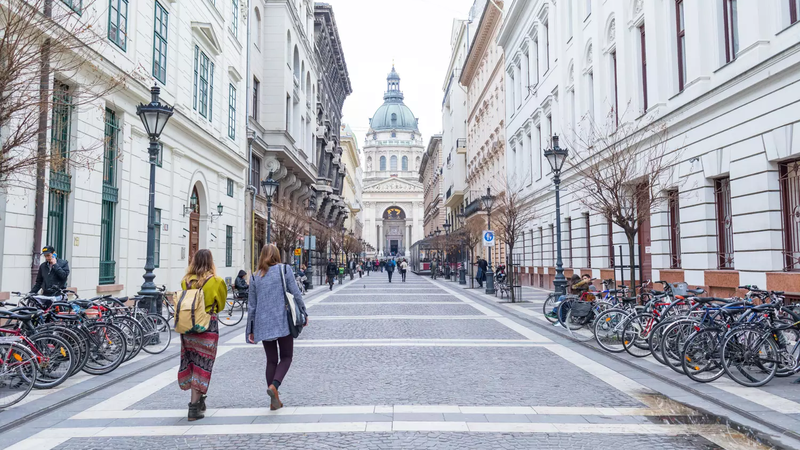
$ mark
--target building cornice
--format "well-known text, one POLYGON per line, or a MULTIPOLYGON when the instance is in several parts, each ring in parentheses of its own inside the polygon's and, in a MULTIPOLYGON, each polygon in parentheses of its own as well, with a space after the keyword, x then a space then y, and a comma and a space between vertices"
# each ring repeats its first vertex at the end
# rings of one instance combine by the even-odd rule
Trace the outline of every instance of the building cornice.
POLYGON ((488 47, 493 44, 492 37, 496 28, 500 23, 502 17, 502 13, 499 8, 503 7, 503 0, 494 0, 496 7, 491 4, 487 4, 481 17, 476 34, 465 61, 459 81, 462 85, 467 86, 471 83, 478 68, 483 55, 488 47))

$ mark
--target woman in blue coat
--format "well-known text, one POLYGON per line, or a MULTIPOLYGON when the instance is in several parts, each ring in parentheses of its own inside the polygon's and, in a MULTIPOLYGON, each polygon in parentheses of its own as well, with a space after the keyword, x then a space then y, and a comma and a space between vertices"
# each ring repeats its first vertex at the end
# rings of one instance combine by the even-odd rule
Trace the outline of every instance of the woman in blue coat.
POLYGON ((305 306, 291 267, 281 263, 280 252, 274 244, 268 244, 263 247, 259 257, 258 266, 251 279, 249 290, 247 337, 248 343, 262 342, 267 359, 266 376, 271 410, 276 410, 284 406, 280 400, 278 390, 292 362, 293 352, 293 338, 290 332, 287 317, 283 286, 285 282, 288 291, 295 297, 298 306, 306 316, 306 326, 308 322, 305 306))

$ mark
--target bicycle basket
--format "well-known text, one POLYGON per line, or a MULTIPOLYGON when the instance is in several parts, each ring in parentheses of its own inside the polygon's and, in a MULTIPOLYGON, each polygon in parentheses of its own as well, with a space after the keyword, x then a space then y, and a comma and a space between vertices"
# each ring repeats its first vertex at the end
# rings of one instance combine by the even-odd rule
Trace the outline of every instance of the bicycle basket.
POLYGON ((591 314, 592 310, 592 302, 585 302, 579 301, 581 302, 575 302, 572 306, 570 312, 572 317, 579 318, 583 318, 591 314))

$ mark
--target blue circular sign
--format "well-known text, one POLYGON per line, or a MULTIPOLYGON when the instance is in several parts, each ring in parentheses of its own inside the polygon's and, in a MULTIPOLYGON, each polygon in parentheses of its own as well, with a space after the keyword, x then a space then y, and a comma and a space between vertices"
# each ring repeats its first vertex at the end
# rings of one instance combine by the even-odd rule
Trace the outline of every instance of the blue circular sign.
POLYGON ((494 233, 491 231, 486 231, 484 234, 484 241, 488 242, 492 242, 494 239, 494 233))

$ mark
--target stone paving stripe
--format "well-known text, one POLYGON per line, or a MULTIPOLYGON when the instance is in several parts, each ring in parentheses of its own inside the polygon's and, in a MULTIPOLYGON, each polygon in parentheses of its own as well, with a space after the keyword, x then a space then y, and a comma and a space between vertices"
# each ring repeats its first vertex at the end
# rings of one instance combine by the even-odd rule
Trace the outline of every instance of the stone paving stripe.
MULTIPOLYGON (((694 415, 698 413, 645 408, 611 407, 562 407, 540 406, 475 406, 433 405, 359 406, 348 406, 285 407, 277 411, 272 411, 268 408, 239 408, 209 409, 206 413, 206 417, 246 417, 366 414, 464 414, 487 415, 541 415, 554 416, 569 415, 592 416, 677 416, 694 415)), ((186 416, 186 409, 172 410, 144 410, 84 411, 73 416, 68 420, 130 419, 149 418, 181 418, 186 416)))
MULTIPOLYGON (((434 301, 414 302, 413 303, 397 301, 390 301, 386 302, 327 302, 319 305, 322 306, 338 306, 361 305, 429 305, 453 305, 454 302, 438 302, 434 301)), ((455 303, 457 305, 459 303, 455 303)))
POLYGON ((344 422, 257 424, 223 425, 204 425, 137 427, 95 427, 46 429, 27 439, 10 447, 9 450, 49 450, 72 438, 167 436, 242 435, 252 434, 313 433, 325 433, 386 432, 389 425, 392 432, 438 432, 514 433, 535 434, 539 433, 560 434, 596 434, 661 435, 665 436, 722 434, 728 431, 723 426, 715 425, 610 424, 568 423, 544 423, 474 422, 458 421, 446 422, 396 421, 394 422, 344 422))
MULTIPOLYGON (((785 398, 771 393, 763 389, 752 387, 744 387, 727 378, 721 377, 708 385, 734 395, 740 398, 762 406, 777 412, 784 414, 800 414, 800 403, 785 398)), ((659 367, 664 366, 651 356, 649 356, 641 359, 659 367)))
POLYGON ((544 342, 551 343, 551 340, 536 332, 508 318, 496 318, 496 321, 507 327, 512 330, 528 338, 529 340, 537 342, 544 342))
POLYGON ((640 398, 644 394, 653 394, 654 391, 627 377, 583 355, 560 344, 542 346, 570 363, 582 369, 618 390, 627 394, 635 398, 640 398))
POLYGON ((488 316, 499 317, 500 314, 486 307, 451 289, 442 286, 435 283, 431 280, 426 279, 426 281, 453 296, 464 302, 477 309, 488 316))
MULTIPOLYGON (((176 376, 179 366, 174 366, 169 369, 156 376, 93 406, 88 410, 99 411, 123 409, 128 407, 155 393, 168 385, 176 382, 176 376)), ((223 346, 218 348, 217 355, 217 359, 231 349, 223 346)))
POLYGON ((495 319, 491 317, 480 315, 469 315, 437 316, 426 316, 404 315, 381 315, 379 316, 310 316, 314 321, 325 320, 480 320, 495 319))
POLYGON ((383 296, 387 295, 392 296, 426 296, 424 297, 433 296, 455 296, 451 294, 441 293, 413 293, 407 294, 400 292, 387 294, 385 291, 377 291, 374 293, 365 293, 361 291, 356 291, 353 293, 345 293, 341 292, 337 294, 329 296, 332 298, 346 296, 346 297, 359 296, 383 296))
POLYGON ((443 316, 475 316, 476 311, 468 305, 458 302, 451 302, 444 304, 430 305, 419 303, 381 304, 352 305, 347 303, 338 305, 332 305, 325 303, 316 304, 313 311, 315 316, 327 317, 334 316, 443 316))

